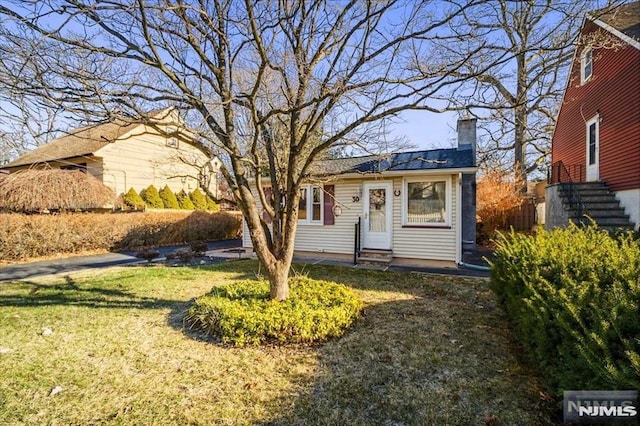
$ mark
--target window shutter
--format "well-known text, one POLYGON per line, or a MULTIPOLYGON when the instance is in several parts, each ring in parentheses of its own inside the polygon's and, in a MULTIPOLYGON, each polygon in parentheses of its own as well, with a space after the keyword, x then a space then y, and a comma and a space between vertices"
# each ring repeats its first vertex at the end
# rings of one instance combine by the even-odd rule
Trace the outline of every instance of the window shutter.
MULTIPOLYGON (((272 188, 270 187, 265 187, 264 190, 265 199, 266 199, 269 204, 271 202, 272 194, 272 188)), ((263 220, 268 224, 272 223, 272 219, 266 211, 263 205, 263 220)))
POLYGON ((324 191, 323 203, 324 213, 324 225, 334 225, 335 221, 333 207, 334 209, 334 198, 335 190, 334 185, 324 185, 323 189, 324 191))

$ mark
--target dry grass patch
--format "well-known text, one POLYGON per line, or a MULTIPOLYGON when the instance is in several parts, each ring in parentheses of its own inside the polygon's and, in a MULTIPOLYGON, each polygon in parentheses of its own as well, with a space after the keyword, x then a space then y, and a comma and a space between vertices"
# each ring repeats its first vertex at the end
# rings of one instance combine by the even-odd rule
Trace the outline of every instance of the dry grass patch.
POLYGON ((1 284, 0 289, 0 371, 12 371, 0 381, 0 424, 76 424, 99 423, 134 424, 418 424, 481 424, 495 417, 495 424, 545 424, 550 422, 533 380, 514 354, 511 333, 487 286, 487 281, 355 270, 335 267, 309 267, 304 272, 315 279, 329 279, 351 286, 366 303, 364 318, 344 337, 317 347, 302 346, 231 348, 213 344, 184 329, 183 318, 191 300, 210 291, 213 286, 255 277, 256 262, 242 261, 201 268, 122 268, 109 274, 73 276, 62 280, 1 284), (48 397, 54 386, 62 386, 62 392, 48 397), (54 330, 51 336, 41 336, 45 326, 54 330))

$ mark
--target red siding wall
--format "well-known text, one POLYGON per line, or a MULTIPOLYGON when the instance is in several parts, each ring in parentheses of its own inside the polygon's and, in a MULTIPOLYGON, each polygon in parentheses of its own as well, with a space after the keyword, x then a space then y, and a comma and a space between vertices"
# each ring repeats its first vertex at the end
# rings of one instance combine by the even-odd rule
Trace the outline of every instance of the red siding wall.
MULTIPOLYGON (((580 50, 578 51, 569 77, 569 81, 561 108, 552 142, 552 162, 562 161, 568 166, 581 164, 586 167, 586 122, 592 118, 599 112, 601 118, 599 131, 600 153, 600 179, 609 184, 614 191, 636 188, 640 188, 640 50, 623 42, 623 47, 617 50, 611 49, 593 49, 593 73, 591 79, 581 86, 580 81, 580 50)), ((582 34, 592 32, 601 27, 587 21, 582 34)), ((573 179, 578 181, 578 176, 574 175, 573 179)))

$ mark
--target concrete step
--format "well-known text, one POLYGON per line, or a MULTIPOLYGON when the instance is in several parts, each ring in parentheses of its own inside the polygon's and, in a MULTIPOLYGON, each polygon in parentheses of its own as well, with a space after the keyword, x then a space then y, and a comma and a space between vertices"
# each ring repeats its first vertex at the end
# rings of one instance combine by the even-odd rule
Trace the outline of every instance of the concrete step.
POLYGON ((630 231, 634 229, 630 225, 626 225, 624 226, 601 226, 599 227, 611 233, 613 233, 621 231, 630 231))
POLYGON ((601 189, 581 189, 574 191, 577 193, 582 197, 597 196, 607 196, 612 195, 615 199, 615 195, 605 188, 601 189))
POLYGON ((595 219, 598 218, 607 217, 605 218, 615 217, 619 218, 623 220, 629 220, 629 215, 624 213, 624 209, 620 207, 616 209, 604 209, 606 210, 588 209, 586 215, 595 219))
MULTIPOLYGON (((606 226, 621 227, 631 227, 628 216, 624 217, 590 217, 595 221, 597 225, 602 227, 606 226)), ((575 222, 581 222, 585 224, 589 224, 592 222, 586 217, 581 218, 575 217, 570 218, 575 222)))
POLYGON ((606 184, 602 182, 581 182, 579 183, 573 183, 574 187, 579 188, 607 188, 606 184))
POLYGON ((357 259, 357 264, 360 265, 383 266, 389 266, 392 260, 390 257, 389 259, 372 257, 362 257, 362 256, 357 259))
POLYGON ((390 259, 394 256, 392 250, 372 249, 366 249, 366 248, 361 250, 360 255, 362 257, 371 258, 386 259, 390 259))
MULTIPOLYGON (((616 215, 625 215, 624 208, 620 207, 619 203, 593 203, 587 204, 583 203, 583 210, 586 209, 587 213, 593 215, 601 216, 616 215)), ((567 204, 564 207, 565 211, 574 212, 578 209, 567 204)))
POLYGON ((619 202, 617 200, 615 201, 598 201, 586 203, 583 202, 587 208, 591 211, 592 210, 607 210, 611 209, 613 210, 617 209, 621 209, 619 202))
POLYGON ((393 258, 393 253, 391 250, 369 249, 364 249, 360 251, 360 255, 357 260, 357 265, 367 265, 379 267, 383 268, 389 266, 393 258))

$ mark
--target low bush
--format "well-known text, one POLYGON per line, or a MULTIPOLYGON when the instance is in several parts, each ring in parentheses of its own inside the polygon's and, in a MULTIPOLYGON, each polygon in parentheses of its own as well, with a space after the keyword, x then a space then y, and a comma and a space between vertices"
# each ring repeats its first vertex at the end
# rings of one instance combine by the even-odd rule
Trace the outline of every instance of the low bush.
POLYGON ((164 207, 163 202, 159 195, 158 191, 154 185, 150 185, 150 186, 140 192, 140 195, 147 207, 152 208, 160 209, 164 207))
POLYGON ((583 228, 572 227, 548 231, 541 230, 534 236, 525 236, 514 233, 503 235, 499 239, 491 272, 492 286, 515 325, 516 330, 531 357, 539 366, 549 389, 559 395, 565 389, 639 389, 640 384, 640 243, 630 234, 614 238, 594 226, 583 228))
POLYGON ((190 262, 195 255, 195 254, 191 249, 191 248, 186 247, 188 248, 181 248, 176 250, 175 253, 175 257, 179 259, 181 261, 185 263, 186 263, 190 262))
POLYGON ((177 209, 181 208, 175 195, 166 184, 165 187, 159 192, 159 196, 163 203, 163 208, 168 209, 177 209))
POLYGON ((187 322, 220 339, 222 343, 240 346, 274 342, 281 343, 309 343, 322 341, 328 338, 341 336, 361 314, 363 305, 352 290, 343 285, 325 281, 314 280, 304 277, 297 277, 289 279, 290 297, 284 302, 269 300, 269 284, 265 281, 243 281, 214 288, 209 294, 196 300, 193 306, 187 311, 187 322))
POLYGON ((134 255, 138 258, 147 260, 150 263, 152 260, 161 256, 161 254, 159 251, 149 248, 139 251, 134 255))
POLYGON ((195 209, 198 210, 207 210, 207 200, 204 194, 197 188, 189 194, 189 196, 195 209))
POLYGON ((193 241, 230 239, 239 237, 241 230, 241 216, 227 213, 185 212, 150 213, 138 212, 134 213, 70 213, 51 215, 0 214, 0 261, 9 262, 43 256, 48 256, 66 253, 77 253, 94 250, 112 250, 135 249, 192 242, 193 241))
POLYGON ((188 210, 194 210, 194 206, 188 194, 183 190, 182 190, 176 194, 176 197, 179 205, 181 209, 188 210))
POLYGON ((128 192, 124 194, 122 198, 122 202, 127 208, 136 210, 140 210, 144 209, 145 205, 144 201, 136 191, 131 187, 128 192))
POLYGON ((191 242, 189 248, 191 249, 195 256, 201 257, 205 255, 206 251, 208 250, 208 246, 206 242, 202 241, 191 242))

